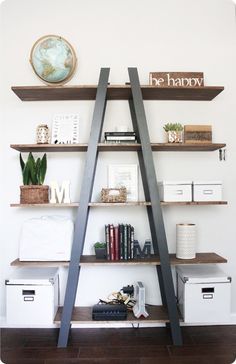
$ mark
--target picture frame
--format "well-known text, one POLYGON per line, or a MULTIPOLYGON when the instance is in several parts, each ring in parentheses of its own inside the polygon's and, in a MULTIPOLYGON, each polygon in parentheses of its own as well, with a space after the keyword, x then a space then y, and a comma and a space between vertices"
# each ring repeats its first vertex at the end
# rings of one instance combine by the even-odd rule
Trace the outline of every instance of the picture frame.
POLYGON ((57 114, 53 116, 52 126, 51 141, 52 144, 77 144, 79 141, 79 115, 77 114, 57 114))
POLYGON ((108 165, 108 188, 117 188, 126 187, 127 191, 127 201, 138 201, 138 165, 136 164, 112 164, 108 165))

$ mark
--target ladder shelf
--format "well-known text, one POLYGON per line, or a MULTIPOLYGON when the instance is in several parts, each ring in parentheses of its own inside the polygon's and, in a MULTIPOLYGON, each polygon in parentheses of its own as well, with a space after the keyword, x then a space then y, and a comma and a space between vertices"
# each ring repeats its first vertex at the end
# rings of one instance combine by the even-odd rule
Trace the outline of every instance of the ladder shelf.
POLYGON ((170 152, 205 152, 218 150, 225 147, 224 143, 179 144, 161 143, 150 143, 146 117, 144 107, 143 100, 210 101, 225 89, 221 86, 187 87, 174 87, 162 88, 146 85, 140 85, 137 68, 128 68, 130 84, 124 85, 108 85, 110 68, 101 68, 98 85, 64 86, 49 87, 45 86, 16 86, 12 87, 13 92, 23 101, 78 100, 95 101, 89 143, 66 145, 11 144, 11 148, 21 152, 86 152, 86 159, 79 203, 75 202, 68 204, 11 204, 12 207, 74 207, 78 209, 75 225, 75 229, 70 262, 21 262, 17 259, 11 263, 12 266, 45 267, 53 267, 57 266, 68 267, 68 277, 65 296, 64 306, 59 309, 54 322, 60 325, 58 347, 66 347, 68 339, 71 323, 91 323, 91 307, 74 307, 81 266, 107 266, 126 265, 131 267, 137 265, 150 265, 155 266, 159 283, 163 306, 150 306, 150 316, 144 320, 138 320, 133 315, 129 315, 125 323, 152 322, 156 323, 161 322, 168 323, 174 345, 182 345, 182 336, 180 328, 180 318, 177 306, 171 270, 171 265, 188 264, 225 263, 226 259, 214 253, 198 253, 195 259, 187 260, 178 260, 174 254, 169 255, 162 212, 162 206, 211 205, 226 205, 227 201, 170 203, 160 201, 153 158, 153 152, 157 151, 170 152), (149 259, 126 261, 97 261, 93 255, 82 255, 83 250, 90 207, 111 207, 114 206, 144 206, 147 211, 154 251, 154 255, 149 259), (121 204, 108 204, 97 202, 91 202, 92 192, 97 163, 98 152, 120 151, 125 152, 133 151, 137 152, 145 196, 145 201, 121 204), (138 139, 138 143, 109 144, 100 142, 107 100, 128 100, 133 127, 138 139))

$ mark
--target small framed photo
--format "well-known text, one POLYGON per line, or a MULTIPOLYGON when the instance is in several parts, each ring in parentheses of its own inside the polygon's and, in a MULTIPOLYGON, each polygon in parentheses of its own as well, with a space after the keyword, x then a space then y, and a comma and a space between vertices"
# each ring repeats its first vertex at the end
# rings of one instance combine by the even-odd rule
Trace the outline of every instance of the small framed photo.
POLYGON ((54 144, 77 144, 79 141, 79 115, 77 114, 56 114, 58 115, 54 115, 52 124, 51 143, 54 144))
POLYGON ((126 187, 127 191, 127 201, 138 201, 138 165, 136 164, 110 164, 112 165, 108 165, 108 187, 111 188, 117 188, 126 187))

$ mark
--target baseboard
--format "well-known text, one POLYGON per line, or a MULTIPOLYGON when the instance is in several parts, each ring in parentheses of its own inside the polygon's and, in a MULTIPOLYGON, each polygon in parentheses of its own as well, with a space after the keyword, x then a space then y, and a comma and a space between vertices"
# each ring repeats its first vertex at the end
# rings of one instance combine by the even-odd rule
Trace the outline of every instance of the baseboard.
MULTIPOLYGON (((115 322, 111 324, 92 324, 94 323, 88 324, 74 324, 73 323, 72 328, 130 328, 131 326, 135 328, 140 327, 163 327, 166 325, 164 324, 150 324, 144 322, 140 325, 136 324, 130 325, 132 324, 126 324, 124 323, 120 324, 119 322, 115 322)), ((7 325, 6 321, 6 317, 2 316, 0 316, 0 328, 57 328, 60 326, 55 324, 38 326, 30 325, 24 325, 26 326, 18 325, 7 325)), ((230 317, 230 321, 228 322, 222 323, 181 323, 181 326, 207 326, 228 325, 236 325, 236 313, 232 313, 230 317)))

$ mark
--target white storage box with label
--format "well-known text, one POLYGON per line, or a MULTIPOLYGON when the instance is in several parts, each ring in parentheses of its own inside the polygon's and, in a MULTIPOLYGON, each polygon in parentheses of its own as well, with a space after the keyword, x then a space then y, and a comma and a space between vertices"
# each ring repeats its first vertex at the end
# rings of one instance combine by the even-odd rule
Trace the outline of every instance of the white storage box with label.
POLYGON ((222 199, 222 182, 218 181, 196 181, 194 182, 193 183, 193 201, 221 201, 222 199))
POLYGON ((161 201, 170 202, 188 202, 192 201, 192 181, 161 181, 163 182, 158 182, 159 191, 160 195, 160 199, 161 201))
POLYGON ((19 268, 11 277, 5 281, 6 289, 6 300, 7 322, 8 325, 21 325, 25 327, 33 325, 33 326, 52 325, 59 303, 58 269, 52 268, 19 268))
POLYGON ((73 239, 73 234, 74 228, 72 220, 66 217, 60 216, 43 216, 39 218, 33 218, 25 221, 22 226, 19 244, 19 260, 22 261, 70 261, 71 248, 73 239))
POLYGON ((188 323, 225 323, 229 321, 230 317, 231 291, 231 278, 216 266, 215 265, 205 266, 194 266, 179 266, 176 268, 177 278, 177 294, 180 311, 181 311, 184 321, 188 323))

